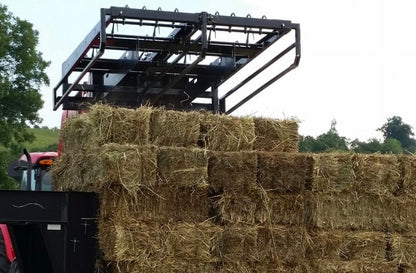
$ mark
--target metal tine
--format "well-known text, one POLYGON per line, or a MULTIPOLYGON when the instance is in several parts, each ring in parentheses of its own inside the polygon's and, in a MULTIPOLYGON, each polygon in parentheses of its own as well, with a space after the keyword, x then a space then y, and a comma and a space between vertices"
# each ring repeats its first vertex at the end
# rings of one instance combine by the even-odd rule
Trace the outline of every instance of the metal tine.
MULTIPOLYGON (((247 27, 244 27, 244 32, 246 33, 247 33, 246 41, 246 42, 247 47, 249 43, 249 37, 250 33, 252 30, 251 26, 249 29, 249 30, 248 34, 247 32, 247 27)), ((248 15, 245 17, 250 18, 251 18, 251 15, 250 14, 246 14, 248 15)), ((253 36, 253 41, 254 39, 254 34, 253 36)))

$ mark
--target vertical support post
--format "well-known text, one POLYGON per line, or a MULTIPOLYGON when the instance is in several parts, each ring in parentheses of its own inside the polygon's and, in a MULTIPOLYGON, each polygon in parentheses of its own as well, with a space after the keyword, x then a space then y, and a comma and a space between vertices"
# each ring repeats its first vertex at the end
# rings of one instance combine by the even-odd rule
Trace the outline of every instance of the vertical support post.
POLYGON ((218 93, 218 87, 213 84, 211 87, 212 98, 212 112, 215 113, 219 113, 220 109, 218 108, 220 107, 218 93))
POLYGON ((226 111, 226 103, 225 99, 219 99, 219 107, 220 113, 225 113, 226 111))

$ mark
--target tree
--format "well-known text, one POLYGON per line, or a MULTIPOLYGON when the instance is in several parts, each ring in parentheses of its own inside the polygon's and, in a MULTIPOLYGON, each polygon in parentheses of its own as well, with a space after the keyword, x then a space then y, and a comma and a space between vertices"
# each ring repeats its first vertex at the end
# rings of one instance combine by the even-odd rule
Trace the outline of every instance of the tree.
POLYGON ((393 116, 392 118, 388 118, 387 122, 381 128, 377 129, 383 133, 385 140, 392 138, 398 140, 403 148, 407 150, 412 149, 416 146, 416 141, 411 137, 415 135, 414 134, 411 126, 403 122, 401 117, 397 116, 393 116))
MULTIPOLYGON (((33 125, 38 123, 42 120, 37 113, 41 108, 43 104, 39 90, 40 86, 44 84, 49 85, 49 80, 45 70, 49 63, 42 59, 42 55, 36 48, 38 41, 38 32, 32 29, 32 24, 12 15, 8 10, 6 6, 0 4, 0 146, 9 151, 15 151, 20 147, 23 142, 32 141, 34 137, 27 129, 29 124, 33 125)), ((0 163, 0 177, 3 177, 5 172, 4 159, 0 163)))
POLYGON ((49 80, 45 72, 45 68, 50 64, 42 59, 42 54, 35 49, 38 43, 38 32, 32 29, 32 24, 28 22, 15 17, 8 11, 6 6, 0 5, 0 145, 7 147, 11 147, 16 144, 33 139, 33 135, 29 134, 26 129, 29 123, 33 125, 40 122, 41 120, 37 112, 42 108, 43 102, 40 94, 38 90, 42 84, 49 84, 49 80))
POLYGON ((340 137, 336 129, 336 122, 335 120, 331 122, 330 130, 327 133, 319 135, 315 140, 312 136, 300 137, 299 150, 302 152, 325 152, 344 151, 348 151, 347 141, 345 137, 340 137))
POLYGON ((314 150, 314 146, 316 142, 316 140, 311 136, 300 136, 299 145, 299 151, 302 152, 313 152, 314 150))
POLYGON ((393 138, 387 138, 384 142, 381 149, 381 152, 385 154, 399 154, 403 153, 403 149, 401 144, 397 139, 393 138))
POLYGON ((357 153, 363 153, 367 154, 381 152, 382 150, 383 144, 378 140, 374 138, 369 140, 367 141, 369 142, 362 142, 357 139, 351 142, 351 149, 355 151, 357 153))

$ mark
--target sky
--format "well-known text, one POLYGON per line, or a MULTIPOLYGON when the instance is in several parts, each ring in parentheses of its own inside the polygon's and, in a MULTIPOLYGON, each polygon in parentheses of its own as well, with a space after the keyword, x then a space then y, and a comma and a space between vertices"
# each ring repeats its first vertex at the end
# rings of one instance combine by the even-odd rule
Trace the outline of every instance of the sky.
POLYGON ((382 139, 382 133, 376 130, 394 116, 400 116, 409 126, 416 127, 415 92, 416 37, 413 30, 416 25, 415 6, 411 0, 399 0, 395 1, 373 0, 360 1, 356 0, 294 0, 290 1, 268 0, 257 1, 251 0, 212 0, 174 1, 160 0, 146 1, 74 0, 70 1, 54 0, 0 0, 14 15, 31 22, 39 33, 39 41, 38 50, 43 53, 44 59, 52 63, 47 70, 51 83, 49 87, 43 86, 41 90, 44 106, 39 113, 43 120, 42 125, 50 127, 60 127, 61 112, 52 110, 52 89, 60 80, 62 64, 99 20, 99 9, 114 6, 128 6, 132 8, 162 9, 167 11, 198 12, 204 11, 229 15, 234 12, 237 16, 266 17, 270 19, 290 20, 301 25, 301 33, 302 55, 299 67, 295 69, 244 105, 236 114, 269 117, 281 119, 294 118, 299 121, 299 134, 317 136, 328 131, 334 119, 339 134, 351 140, 356 139, 366 141, 372 138, 382 139))

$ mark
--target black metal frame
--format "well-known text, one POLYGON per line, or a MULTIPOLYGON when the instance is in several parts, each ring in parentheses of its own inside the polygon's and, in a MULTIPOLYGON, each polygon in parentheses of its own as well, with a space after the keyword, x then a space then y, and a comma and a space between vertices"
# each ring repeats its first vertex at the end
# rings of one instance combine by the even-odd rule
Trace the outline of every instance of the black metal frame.
POLYGON ((100 101, 134 108, 144 104, 159 105, 181 110, 202 108, 217 112, 230 113, 287 73, 298 66, 301 54, 299 25, 287 20, 230 16, 224 16, 217 14, 172 12, 153 10, 112 7, 108 9, 101 9, 101 20, 80 44, 63 65, 62 70, 62 78, 54 89, 54 109, 56 110, 62 105, 64 109, 79 110, 87 104, 100 101), (218 95, 218 87, 267 48, 292 31, 295 32, 293 43, 275 56, 264 65, 221 96, 218 95), (293 63, 230 108, 226 110, 226 100, 243 86, 258 76, 266 69, 295 48, 293 63), (135 33, 114 33, 117 26, 138 27, 135 33), (212 34, 225 33, 230 37, 227 41, 212 40, 212 34), (108 51, 126 52, 119 58, 112 58, 104 55, 108 51), (230 41, 234 34, 246 35, 247 39, 243 42, 230 41), (153 34, 147 36, 138 34, 142 28, 153 28, 153 34), (169 36, 158 35, 157 30, 174 29, 169 36), (196 102, 200 98, 209 98, 209 103, 201 104, 196 102), (90 75, 90 80, 83 84, 79 84, 86 75, 90 75), (216 60, 210 63, 204 63, 208 56, 216 60), (258 40, 250 41, 249 36, 257 36, 258 40), (62 86, 62 93, 58 96, 58 91, 62 86), (191 58, 190 62, 186 63, 187 56, 191 58))
POLYGON ((0 223, 7 224, 13 244, 21 273, 90 273, 94 271, 98 253, 97 234, 97 224, 98 198, 96 193, 26 191, 4 191, 0 192, 0 223))

